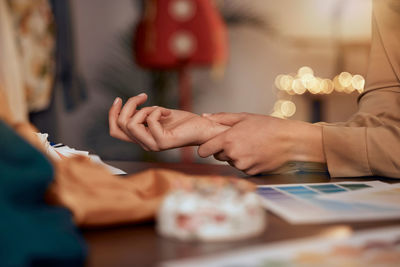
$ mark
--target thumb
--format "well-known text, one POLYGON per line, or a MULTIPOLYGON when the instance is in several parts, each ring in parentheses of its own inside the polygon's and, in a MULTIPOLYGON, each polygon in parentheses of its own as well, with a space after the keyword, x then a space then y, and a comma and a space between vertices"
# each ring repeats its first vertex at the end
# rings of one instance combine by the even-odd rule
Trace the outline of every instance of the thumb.
POLYGON ((222 113, 208 114, 206 113, 202 114, 202 116, 208 119, 226 126, 232 126, 244 119, 246 115, 245 113, 230 113, 220 112, 222 113))

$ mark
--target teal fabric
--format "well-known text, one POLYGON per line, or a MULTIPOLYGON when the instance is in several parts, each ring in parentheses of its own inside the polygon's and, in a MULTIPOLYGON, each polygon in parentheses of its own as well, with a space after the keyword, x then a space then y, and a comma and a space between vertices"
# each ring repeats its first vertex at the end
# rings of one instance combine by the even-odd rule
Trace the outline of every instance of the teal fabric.
POLYGON ((18 135, 6 124, 0 121, 0 266, 83 266, 87 251, 84 241, 73 223, 71 213, 66 209, 46 204, 44 199, 45 193, 53 178, 53 167, 43 155, 18 135))

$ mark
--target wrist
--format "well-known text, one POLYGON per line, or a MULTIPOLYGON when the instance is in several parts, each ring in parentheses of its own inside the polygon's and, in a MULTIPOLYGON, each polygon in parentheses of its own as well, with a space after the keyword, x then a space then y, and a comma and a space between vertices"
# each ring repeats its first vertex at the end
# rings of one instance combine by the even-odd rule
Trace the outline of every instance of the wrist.
POLYGON ((204 133, 202 136, 201 140, 199 141, 199 145, 200 145, 206 142, 223 132, 230 128, 229 126, 223 125, 212 121, 207 119, 209 124, 203 132, 204 133))
POLYGON ((322 126, 314 124, 299 122, 299 125, 295 128, 299 129, 296 131, 292 131, 291 137, 289 142, 291 147, 290 160, 296 161, 307 162, 317 162, 322 163, 326 162, 326 160, 323 149, 322 130, 322 126))

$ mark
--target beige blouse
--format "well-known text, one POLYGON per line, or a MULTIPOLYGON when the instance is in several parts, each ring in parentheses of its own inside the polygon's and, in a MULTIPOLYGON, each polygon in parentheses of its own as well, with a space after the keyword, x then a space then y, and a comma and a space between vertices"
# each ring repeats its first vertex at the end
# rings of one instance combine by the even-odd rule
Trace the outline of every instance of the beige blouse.
POLYGON ((365 92, 359 97, 359 110, 345 123, 323 124, 323 145, 329 172, 332 177, 369 176, 373 175, 400 178, 400 0, 373 0, 372 33, 372 44, 365 92))

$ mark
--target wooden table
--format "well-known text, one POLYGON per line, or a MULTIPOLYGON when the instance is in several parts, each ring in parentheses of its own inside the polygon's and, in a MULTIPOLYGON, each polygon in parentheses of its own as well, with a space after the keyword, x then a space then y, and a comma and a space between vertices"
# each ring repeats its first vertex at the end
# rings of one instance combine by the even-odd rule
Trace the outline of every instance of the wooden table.
MULTIPOLYGON (((356 230, 393 225, 400 225, 400 221, 396 220, 342 224, 304 225, 291 225, 268 211, 268 226, 263 234, 255 238, 238 242, 210 243, 186 243, 161 237, 156 234, 154 222, 91 230, 84 230, 83 234, 89 246, 90 251, 87 266, 95 267, 104 266, 156 266, 161 262, 167 260, 178 259, 211 254, 265 243, 293 238, 300 238, 322 233, 340 225, 346 225, 356 230)), ((191 174, 215 174, 245 177, 247 176, 229 166, 220 165, 198 164, 145 163, 141 162, 116 162, 109 161, 108 163, 124 170, 129 173, 135 173, 150 168, 166 168, 180 171, 191 174)), ((380 180, 391 183, 400 181, 395 179, 363 178, 334 179, 325 174, 302 174, 300 175, 274 175, 250 177, 245 178, 257 184, 311 183, 326 182, 336 182, 349 180, 356 181, 380 180)))

